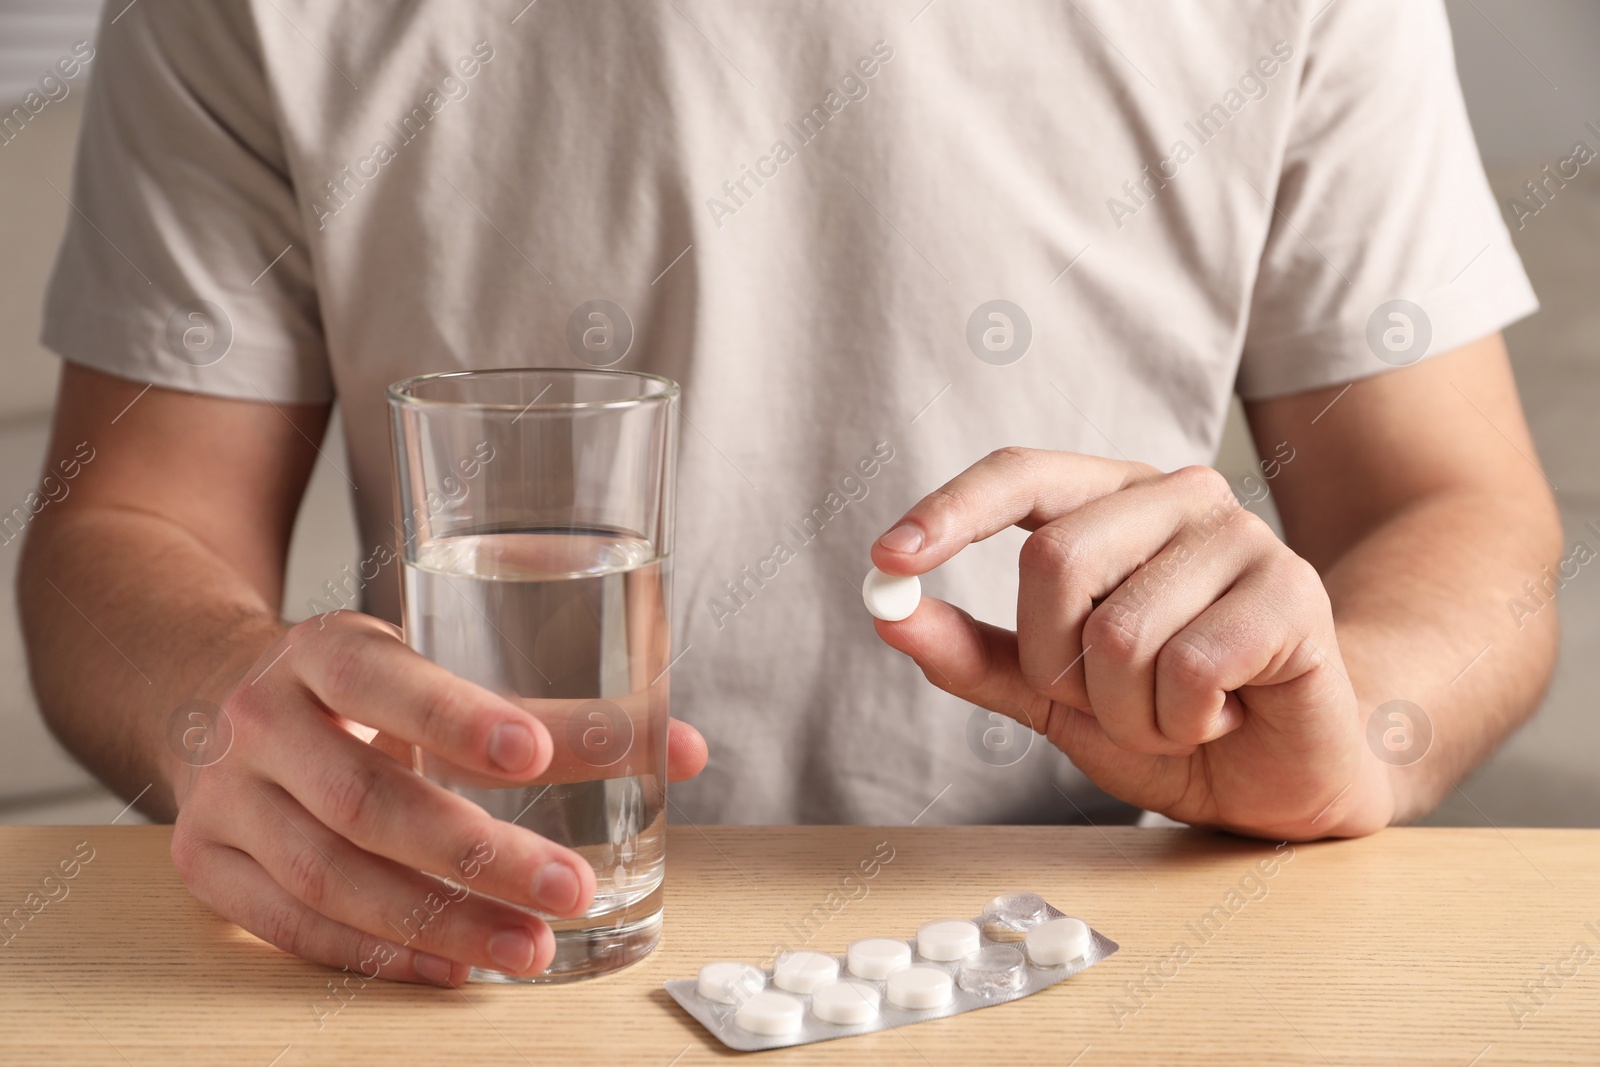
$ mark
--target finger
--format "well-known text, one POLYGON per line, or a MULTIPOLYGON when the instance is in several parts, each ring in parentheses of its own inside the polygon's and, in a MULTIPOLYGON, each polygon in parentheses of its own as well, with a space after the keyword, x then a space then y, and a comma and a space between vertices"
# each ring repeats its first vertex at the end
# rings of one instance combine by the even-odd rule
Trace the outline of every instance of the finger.
POLYGON ((1139 482, 1091 502, 1038 528, 1027 540, 1019 556, 1018 632, 1020 661, 1024 677, 1036 690, 1071 706, 1090 709, 1083 628, 1096 606, 1131 578, 1137 569, 1173 543, 1188 543, 1194 549, 1211 542, 1240 508, 1225 479, 1209 468, 1193 467, 1139 482))
MULTIPOLYGON (((645 759, 646 751, 658 748, 653 741, 648 748, 641 742, 637 750, 632 749, 614 759, 603 749, 586 761, 575 758, 572 745, 565 743, 565 729, 556 732, 555 755, 546 771, 529 784, 538 785, 641 775, 657 775, 659 770, 645 759)), ((704 769, 708 759, 708 746, 699 731, 681 720, 669 720, 666 739, 667 776, 669 781, 681 781, 694 777, 704 769)), ((503 781, 469 771, 430 753, 422 753, 422 771, 432 779, 453 787, 464 786, 504 788, 503 781)), ((413 747, 381 734, 372 744, 409 766, 413 763, 413 747)), ((581 751, 583 747, 581 736, 577 748, 581 751)))
MULTIPOLYGON (((661 774, 658 764, 664 752, 666 725, 666 686, 662 685, 604 698, 565 698, 519 697, 514 700, 544 725, 552 740, 552 755, 543 770, 525 785, 538 786, 661 774)), ((422 748, 419 752, 417 768, 430 779, 452 788, 507 788, 503 776, 488 775, 422 748)))
POLYGON ((989 455, 914 505, 896 525, 872 546, 873 564, 889 574, 918 575, 937 567, 968 545, 1017 524, 1031 530, 1093 500, 1158 473, 1147 465, 1070 453, 1007 447, 989 455))
POLYGON ((468 769, 500 779, 535 777, 551 762, 553 746, 548 729, 524 709, 489 690, 462 679, 403 645, 380 621, 352 613, 320 630, 305 622, 289 633, 283 658, 290 670, 325 706, 336 713, 412 743, 468 769))
POLYGON ((669 722, 667 744, 668 780, 674 782, 687 780, 699 774, 706 766, 709 756, 708 747, 704 738, 696 728, 685 722, 674 719, 669 722))
POLYGON ((924 598, 913 615, 899 622, 875 621, 877 632, 885 642, 913 659, 932 684, 966 701, 1012 717, 1042 734, 1048 731, 1052 702, 1029 687, 1022 677, 1017 658, 1016 635, 1007 630, 974 620, 968 613, 935 598, 924 598))
POLYGON ((1239 509, 1229 522, 1205 540, 1194 537, 1177 538, 1118 587, 1091 614, 1084 624, 1083 639, 1090 652, 1084 656, 1089 707, 1114 741, 1133 753, 1181 755, 1239 725, 1236 718, 1209 719, 1202 723, 1184 719, 1171 722, 1180 732, 1169 735, 1157 713, 1156 658, 1170 639, 1222 597, 1242 575, 1273 551, 1285 551, 1265 522, 1239 509))
POLYGON ((1246 573, 1228 593, 1168 640, 1157 657, 1155 681, 1157 716, 1162 734, 1172 738, 1218 736, 1242 722, 1243 709, 1235 691, 1251 686, 1276 686, 1278 721, 1263 724, 1270 729, 1317 729, 1317 717, 1294 714, 1327 707, 1335 698, 1339 669, 1322 651, 1335 648, 1331 634, 1319 634, 1318 618, 1331 617, 1323 585, 1310 564, 1286 552, 1246 573))
POLYGON ((246 819, 222 828, 222 841, 248 852, 275 881, 308 908, 337 922, 400 945, 459 962, 520 975, 541 972, 553 959, 555 947, 550 927, 527 911, 469 892, 477 880, 458 876, 452 886, 351 845, 312 817, 292 796, 269 782, 248 797, 255 809, 246 819))
POLYGON ((271 721, 272 736, 252 744, 244 732, 256 728, 253 715, 235 724, 236 745, 250 754, 253 767, 264 777, 281 785, 316 819, 357 846, 411 868, 459 881, 465 868, 480 860, 485 848, 497 858, 484 866, 473 889, 513 903, 529 905, 547 914, 562 917, 581 914, 594 895, 595 871, 582 856, 512 823, 491 817, 482 807, 431 782, 349 735, 323 714, 280 714, 271 721))
POLYGON ((1140 798, 1165 810, 1181 797, 1184 775, 1171 773, 1174 757, 1152 757, 1133 754, 1115 745, 1095 717, 1079 709, 1049 700, 1036 692, 1022 678, 1017 659, 1015 635, 1003 629, 977 622, 964 612, 936 599, 924 598, 915 614, 902 622, 875 622, 883 641, 915 659, 931 683, 971 703, 1006 714, 1045 736, 1102 788, 1131 803, 1140 798))
POLYGON ((1097 717, 1079 709, 1057 704, 1059 711, 1052 719, 1052 729, 1049 738, 1084 775, 1109 794, 1131 804, 1157 811, 1170 811, 1183 798, 1194 776, 1188 767, 1192 757, 1138 755, 1123 748, 1112 741, 1097 717))
POLYGON ((285 952, 332 967, 345 968, 359 976, 452 987, 466 981, 469 967, 363 932, 318 914, 287 892, 250 856, 230 846, 212 843, 195 844, 174 836, 173 859, 193 895, 214 912, 285 952))

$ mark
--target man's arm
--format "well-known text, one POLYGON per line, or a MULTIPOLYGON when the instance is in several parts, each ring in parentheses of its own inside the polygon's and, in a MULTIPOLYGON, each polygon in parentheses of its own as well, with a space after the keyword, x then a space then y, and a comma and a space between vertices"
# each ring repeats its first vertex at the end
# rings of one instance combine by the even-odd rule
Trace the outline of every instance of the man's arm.
POLYGON ((1021 552, 1017 631, 978 622, 957 607, 926 597, 909 619, 875 624, 882 639, 917 661, 931 682, 967 700, 1014 717, 1047 737, 1108 793, 1183 821, 1290 839, 1359 835, 1422 813, 1535 706, 1550 674, 1555 638, 1553 607, 1516 632, 1504 599, 1558 558, 1559 528, 1552 500, 1535 463, 1500 339, 1496 336, 1418 365, 1334 388, 1252 405, 1253 427, 1294 549, 1243 508, 1217 471, 1196 466, 1165 474, 1147 465, 1060 452, 1002 448, 917 503, 873 548, 874 564, 890 574, 925 574, 967 546, 1013 524, 1032 531, 1021 552), (1432 721, 1435 750, 1402 769, 1387 730, 1371 742, 1372 715, 1393 699, 1416 703, 1432 721))
POLYGON ((1528 432, 1501 337, 1497 334, 1413 366, 1341 386, 1246 405, 1259 454, 1269 457, 1285 441, 1295 456, 1269 483, 1290 547, 1318 568, 1332 604, 1340 649, 1363 709, 1402 698, 1424 710, 1433 734, 1428 752, 1398 753, 1390 774, 1396 790, 1396 821, 1411 820, 1426 813, 1536 709, 1552 672, 1558 641, 1556 608, 1551 605, 1519 619, 1508 608, 1508 599, 1526 600, 1524 581, 1539 583, 1547 564, 1553 573, 1562 554, 1560 518, 1528 432))
MULTIPOLYGON (((44 715, 62 740, 127 797, 144 793, 145 811, 175 819, 171 855, 194 896, 271 944, 322 963, 403 980, 447 984, 463 982, 471 965, 530 975, 546 968, 555 953, 551 928, 524 908, 560 916, 581 914, 594 894, 595 871, 583 856, 505 821, 412 772, 408 756, 414 743, 470 772, 513 783, 533 781, 549 767, 555 749, 547 727, 523 708, 430 662, 406 647, 394 626, 354 612, 337 612, 289 627, 278 615, 288 538, 327 418, 326 408, 235 401, 149 388, 70 364, 64 370, 49 454, 52 464, 85 440, 94 450, 65 499, 45 508, 30 529, 18 588, 32 676, 44 715), (227 752, 193 767, 167 727, 175 708, 196 698, 221 706, 232 729, 227 752), (472 879, 473 890, 405 945, 389 939, 418 902, 442 891, 438 878, 472 879), (360 740, 352 723, 381 732, 388 747, 360 740)), ((705 763, 704 744, 691 728, 674 722, 669 732, 669 770, 681 779, 705 763)))
POLYGON ((130 799, 144 791, 139 807, 153 817, 170 821, 178 812, 173 786, 183 765, 158 742, 174 709, 193 698, 220 703, 240 674, 288 629, 278 616, 289 538, 330 412, 327 405, 272 405, 201 396, 144 385, 67 363, 63 371, 46 470, 86 441, 94 457, 70 484, 68 498, 43 510, 29 528, 19 569, 18 594, 34 689, 47 724, 70 750, 115 791, 130 799))

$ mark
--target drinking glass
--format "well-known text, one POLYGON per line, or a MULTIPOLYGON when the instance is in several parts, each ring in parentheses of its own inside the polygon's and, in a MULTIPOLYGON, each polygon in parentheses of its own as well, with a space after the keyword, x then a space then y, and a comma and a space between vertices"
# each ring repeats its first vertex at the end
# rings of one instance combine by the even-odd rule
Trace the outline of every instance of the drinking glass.
POLYGON ((548 771, 532 783, 511 785, 474 774, 417 749, 414 769, 489 811, 582 854, 595 869, 597 886, 592 906, 577 919, 549 919, 558 948, 549 970, 528 980, 476 969, 473 976, 503 981, 560 982, 612 971, 644 957, 660 939, 664 871, 670 596, 678 385, 667 379, 638 373, 533 368, 443 373, 405 379, 388 387, 403 565, 403 624, 407 645, 459 676, 506 696, 547 724, 556 752, 548 771))

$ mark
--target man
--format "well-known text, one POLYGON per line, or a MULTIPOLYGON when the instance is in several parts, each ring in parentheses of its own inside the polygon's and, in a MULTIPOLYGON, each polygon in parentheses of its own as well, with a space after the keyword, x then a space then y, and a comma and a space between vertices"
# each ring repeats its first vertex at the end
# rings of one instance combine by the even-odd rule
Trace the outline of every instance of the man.
MULTIPOLYGON (((488 840, 498 859, 475 889, 560 915, 578 914, 592 890, 592 871, 564 851, 423 781, 393 757, 415 744, 508 782, 537 776, 551 739, 516 708, 404 648, 393 565, 361 569, 363 606, 290 627, 281 601, 288 535, 336 398, 366 563, 395 543, 382 386, 419 371, 545 363, 654 370, 685 385, 675 613, 674 711, 694 721, 717 756, 673 803, 688 819, 753 821, 1016 822, 1114 818, 1127 804, 1182 820, 1281 839, 1363 834, 1426 811, 1538 704, 1555 648, 1553 610, 1509 624, 1506 594, 1558 556, 1559 526, 1526 431, 1498 330, 1537 306, 1493 206, 1454 81, 1448 31, 1439 3, 707 4, 141 4, 104 27, 72 201, 76 209, 50 293, 45 340, 66 358, 51 458, 93 444, 70 496, 31 527, 21 591, 34 681, 52 728, 113 787, 175 824, 173 857, 191 891, 218 912, 286 950, 338 966, 370 958, 386 917, 488 840), (1287 544, 1205 466, 1215 451, 1232 394, 1267 459, 1251 499, 1270 491, 1287 544), (868 552, 892 574, 930 574, 928 600, 868 641, 856 591, 868 552), (195 699, 225 706, 234 732, 224 760, 193 769, 165 742, 174 710, 195 699)), ((454 983, 472 964, 531 974, 550 960, 547 926, 490 899, 452 909, 382 972, 399 980, 454 983)), ((700 731, 675 723, 669 757, 681 780, 707 764, 700 731)))

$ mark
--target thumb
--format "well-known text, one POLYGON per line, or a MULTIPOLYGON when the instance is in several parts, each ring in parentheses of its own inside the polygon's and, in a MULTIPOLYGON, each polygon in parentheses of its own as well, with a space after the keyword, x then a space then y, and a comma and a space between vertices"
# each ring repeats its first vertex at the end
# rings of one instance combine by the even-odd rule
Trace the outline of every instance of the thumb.
POLYGON ((683 781, 698 775, 706 766, 708 759, 707 743, 697 729, 682 720, 674 719, 669 721, 667 740, 668 758, 668 777, 671 782, 683 781))
POLYGON ((975 620, 968 613, 945 602, 925 596, 911 616, 898 622, 876 621, 877 633, 887 644, 913 659, 933 685, 963 700, 1009 716, 1043 735, 1047 728, 1052 701, 1026 685, 1020 668, 1016 633, 975 620))
POLYGON ((932 684, 966 701, 1006 715, 1033 729, 1062 752, 1097 785, 1123 800, 1144 806, 1171 803, 1171 789, 1161 773, 1174 764, 1187 765, 1187 760, 1130 754, 1114 745, 1092 713, 1052 701, 1025 684, 1017 654, 1017 638, 1014 632, 977 621, 965 612, 937 599, 924 598, 913 615, 900 622, 876 622, 878 633, 885 642, 914 659, 932 684))

